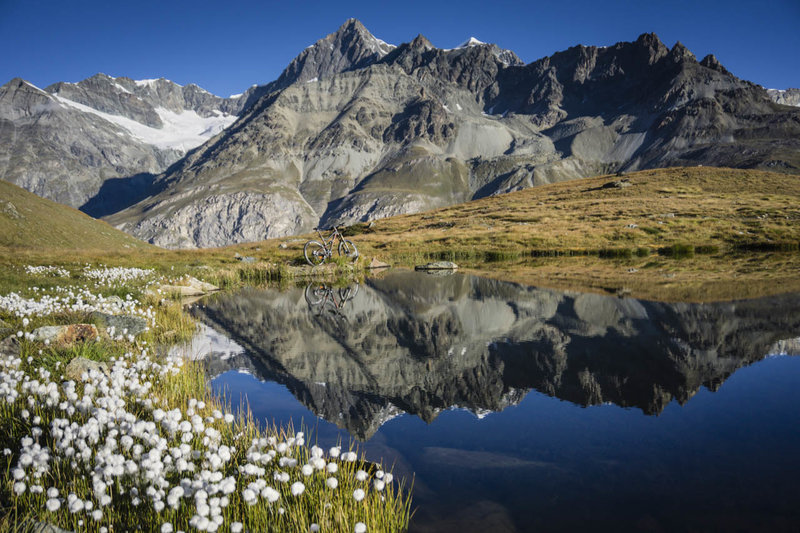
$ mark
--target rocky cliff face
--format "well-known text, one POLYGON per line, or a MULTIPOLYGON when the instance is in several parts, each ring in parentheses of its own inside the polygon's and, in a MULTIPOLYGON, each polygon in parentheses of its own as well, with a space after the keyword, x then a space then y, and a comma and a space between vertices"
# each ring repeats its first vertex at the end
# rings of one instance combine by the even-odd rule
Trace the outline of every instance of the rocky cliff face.
POLYGON ((777 103, 784 105, 796 106, 800 106, 800 89, 794 88, 784 90, 768 89, 767 92, 771 99, 777 103))
POLYGON ((610 402, 657 415, 672 399, 684 404, 703 386, 715 390, 736 370, 769 354, 790 351, 795 344, 775 342, 800 336, 800 299, 797 295, 741 302, 709 304, 666 304, 590 294, 566 293, 465 276, 436 277, 415 273, 394 273, 381 280, 370 280, 356 292, 336 288, 329 296, 342 304, 337 312, 330 301, 298 289, 285 292, 249 289, 208 299, 193 310, 204 321, 232 338, 247 351, 229 358, 207 360, 212 375, 242 367, 260 378, 282 382, 311 410, 365 440, 390 418, 405 411, 431 422, 444 408, 465 407, 479 416, 519 402, 531 389, 582 405, 610 402))
POLYGON ((152 186, 153 178, 193 148, 201 144, 227 127, 244 104, 244 99, 221 99, 194 85, 181 86, 164 79, 135 81, 124 77, 114 78, 101 73, 77 83, 57 83, 42 90, 20 79, 13 80, 0 88, 0 177, 44 197, 79 208, 94 216, 109 214, 129 205, 157 191, 152 186))
POLYGON ((699 61, 680 42, 668 49, 653 33, 606 48, 578 46, 525 65, 511 52, 472 39, 454 50, 437 49, 423 35, 394 49, 374 37, 357 21, 351 21, 298 56, 277 81, 251 94, 240 121, 157 178, 163 192, 108 219, 111 223, 146 240, 166 247, 219 245, 301 232, 318 225, 356 222, 427 209, 541 184, 610 172, 677 165, 716 165, 800 172, 800 110, 776 104, 763 88, 734 77, 711 55, 699 61), (261 221, 247 236, 237 229, 249 220, 261 221), (212 238, 202 227, 224 227, 212 238), (270 205, 259 201, 264 194, 274 199, 270 205))

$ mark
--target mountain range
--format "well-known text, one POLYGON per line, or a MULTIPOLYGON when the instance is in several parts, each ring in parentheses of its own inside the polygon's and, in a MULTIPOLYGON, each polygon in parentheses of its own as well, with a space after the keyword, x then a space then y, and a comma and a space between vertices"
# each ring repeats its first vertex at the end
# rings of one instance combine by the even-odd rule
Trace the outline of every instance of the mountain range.
POLYGON ((795 91, 770 91, 733 75, 711 54, 700 61, 679 42, 669 49, 653 33, 608 47, 577 46, 527 64, 510 51, 472 39, 453 49, 437 49, 422 35, 397 47, 377 39, 358 21, 350 18, 341 28, 302 51, 276 80, 228 98, 217 97, 192 84, 183 87, 163 79, 136 81, 99 74, 76 84, 59 83, 41 90, 18 78, 0 88, 0 139, 0 177, 41 195, 77 207, 151 243, 167 247, 208 247, 301 233, 320 225, 354 222, 419 211, 542 184, 606 173, 681 165, 706 165, 764 169, 800 174, 800 111, 795 91))

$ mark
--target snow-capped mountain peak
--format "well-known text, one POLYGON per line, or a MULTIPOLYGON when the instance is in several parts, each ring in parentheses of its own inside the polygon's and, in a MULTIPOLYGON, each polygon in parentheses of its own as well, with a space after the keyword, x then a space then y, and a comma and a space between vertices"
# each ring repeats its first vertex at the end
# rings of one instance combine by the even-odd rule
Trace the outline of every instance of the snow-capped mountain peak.
POLYGON ((485 43, 479 40, 474 37, 470 37, 470 38, 461 44, 457 47, 458 49, 463 48, 474 46, 484 45, 485 43))

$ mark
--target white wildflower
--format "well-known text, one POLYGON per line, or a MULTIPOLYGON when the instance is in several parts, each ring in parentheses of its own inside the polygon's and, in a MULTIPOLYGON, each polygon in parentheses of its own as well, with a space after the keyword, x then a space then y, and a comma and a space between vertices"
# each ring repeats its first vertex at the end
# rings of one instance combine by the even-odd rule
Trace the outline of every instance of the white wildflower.
POLYGON ((304 491, 305 489, 305 485, 301 482, 296 482, 291 485, 291 491, 293 496, 297 496, 301 495, 304 491))

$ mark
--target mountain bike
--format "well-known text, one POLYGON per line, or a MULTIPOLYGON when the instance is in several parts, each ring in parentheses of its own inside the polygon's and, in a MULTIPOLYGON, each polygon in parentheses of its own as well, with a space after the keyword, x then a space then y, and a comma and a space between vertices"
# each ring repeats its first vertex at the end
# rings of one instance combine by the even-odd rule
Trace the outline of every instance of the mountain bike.
POLYGON ((311 266, 315 266, 323 264, 326 260, 332 257, 334 242, 338 239, 339 243, 338 248, 338 254, 354 261, 358 259, 359 254, 355 245, 352 241, 344 239, 337 226, 333 226, 331 235, 325 238, 319 228, 315 228, 320 238, 321 242, 312 240, 306 243, 304 247, 304 256, 306 260, 311 266))
POLYGON ((333 289, 326 284, 322 283, 311 283, 306 286, 304 293, 305 298, 310 307, 320 305, 327 300, 332 301, 336 307, 341 309, 347 302, 353 300, 359 291, 360 283, 355 283, 346 287, 342 287, 338 289, 338 302, 336 299, 333 289))
POLYGON ((338 300, 333 288, 325 284, 310 283, 305 289, 304 294, 310 311, 312 311, 312 316, 319 320, 320 324, 326 324, 340 328, 347 326, 348 318, 343 312, 345 305, 349 301, 353 300, 358 292, 359 286, 358 282, 350 286, 338 289, 338 300))

